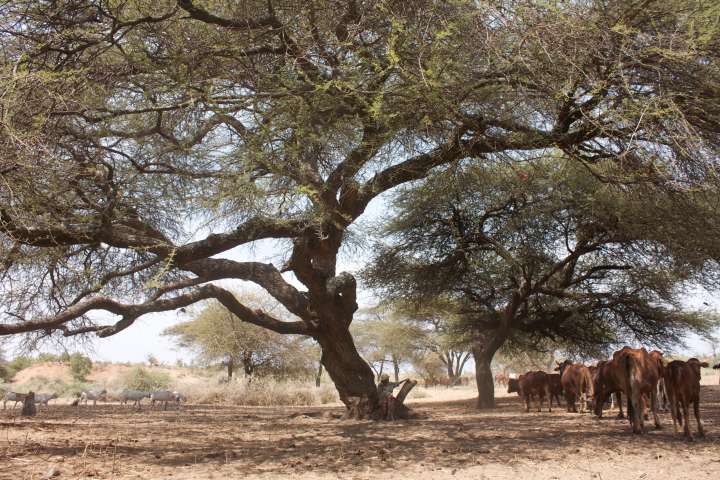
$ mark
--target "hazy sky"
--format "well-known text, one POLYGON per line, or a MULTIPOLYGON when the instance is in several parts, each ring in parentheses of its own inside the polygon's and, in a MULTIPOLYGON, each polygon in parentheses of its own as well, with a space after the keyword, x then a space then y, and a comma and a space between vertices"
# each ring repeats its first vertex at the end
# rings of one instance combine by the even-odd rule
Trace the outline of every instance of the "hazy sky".
MULTIPOLYGON (((134 325, 111 337, 103 339, 97 338, 92 341, 93 346, 90 356, 97 360, 106 361, 125 361, 136 362, 145 361, 151 353, 162 362, 175 363, 179 358, 186 362, 192 359, 192 353, 176 348, 168 337, 161 336, 161 332, 170 325, 190 319, 188 313, 172 312, 164 313, 146 315, 137 320, 134 325)), ((239 247, 221 256, 241 261, 273 262, 276 266, 281 266, 283 250, 289 249, 289 244, 285 247, 277 241, 262 241, 251 247, 239 247)), ((338 271, 344 270, 354 272, 364 265, 363 251, 353 252, 341 251, 338 263, 338 271)), ((720 311, 720 298, 713 298, 699 292, 688 296, 686 303, 689 308, 698 309, 707 309, 720 311)), ((694 336, 687 338, 687 348, 672 353, 684 354, 704 354, 712 352, 712 344, 694 336)), ((385 200, 381 198, 373 201, 368 208, 365 215, 360 218, 360 222, 366 223, 379 219, 387 210, 385 200)), ((370 291, 359 290, 358 297, 361 306, 369 305, 375 302, 370 291)), ((223 282, 223 286, 231 286, 235 289, 256 288, 251 283, 237 282, 223 282)), ((107 324, 112 321, 112 315, 97 315, 97 319, 105 319, 107 324)), ((288 280, 297 284, 291 274, 284 274, 288 280)), ((715 345, 720 349, 720 343, 715 345)))

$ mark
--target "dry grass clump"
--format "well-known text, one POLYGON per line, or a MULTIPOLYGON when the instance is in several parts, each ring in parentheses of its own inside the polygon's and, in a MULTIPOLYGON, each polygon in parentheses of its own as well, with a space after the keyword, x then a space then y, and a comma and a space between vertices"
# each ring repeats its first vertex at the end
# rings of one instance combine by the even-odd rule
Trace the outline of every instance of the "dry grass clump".
POLYGON ((257 378, 248 383, 243 379, 224 384, 218 384, 214 382, 195 382, 185 385, 178 385, 178 390, 187 396, 189 402, 194 403, 227 404, 250 406, 304 406, 319 405, 337 402, 338 398, 336 390, 332 384, 326 383, 317 388, 312 382, 295 380, 279 380, 271 378, 257 378))

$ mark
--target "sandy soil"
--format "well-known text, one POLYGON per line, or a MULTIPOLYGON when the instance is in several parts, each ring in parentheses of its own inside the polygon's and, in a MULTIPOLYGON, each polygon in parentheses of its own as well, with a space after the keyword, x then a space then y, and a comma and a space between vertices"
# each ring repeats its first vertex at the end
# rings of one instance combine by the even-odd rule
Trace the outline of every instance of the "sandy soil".
POLYGON ((137 412, 117 404, 77 409, 66 405, 52 406, 30 421, 19 417, 19 409, 0 412, 0 479, 39 479, 55 468, 60 474, 55 478, 171 478, 175 479, 272 478, 326 479, 413 478, 493 479, 498 478, 547 479, 645 479, 720 479, 720 386, 703 386, 702 415, 709 436, 690 444, 673 435, 670 417, 663 414, 665 429, 638 436, 630 434, 627 422, 611 418, 598 420, 590 415, 571 414, 556 408, 552 413, 522 412, 517 397, 500 398, 496 410, 480 412, 474 409, 472 399, 432 404, 426 397, 414 405, 422 419, 379 423, 328 419, 340 408, 265 408, 186 406, 179 410, 137 412))

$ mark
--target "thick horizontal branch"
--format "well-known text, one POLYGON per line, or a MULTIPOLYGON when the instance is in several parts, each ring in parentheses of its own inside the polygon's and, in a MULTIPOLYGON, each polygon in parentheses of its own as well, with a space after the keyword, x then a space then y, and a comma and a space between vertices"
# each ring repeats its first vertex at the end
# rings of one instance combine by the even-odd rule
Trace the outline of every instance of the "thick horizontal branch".
POLYGON ((253 19, 249 18, 239 19, 230 19, 221 17, 213 14, 202 8, 195 5, 192 0, 178 0, 178 6, 190 15, 191 18, 207 23, 227 28, 247 29, 276 28, 279 22, 274 15, 269 15, 253 19))
POLYGON ((234 279, 250 281, 262 287, 292 313, 305 320, 308 316, 307 299, 304 294, 284 280, 280 272, 274 265, 257 262, 241 262, 225 259, 206 258, 181 265, 180 268, 191 272, 208 281, 226 279, 234 279))
POLYGON ((174 255, 175 262, 180 264, 195 260, 209 257, 246 243, 267 238, 290 238, 300 235, 306 225, 304 222, 296 220, 277 220, 261 217, 256 217, 248 220, 231 232, 210 235, 205 239, 187 244, 177 249, 174 255))
POLYGON ((58 315, 43 319, 12 324, 0 325, 0 336, 43 330, 49 331, 60 330, 67 336, 95 331, 99 337, 105 337, 113 335, 132 325, 136 319, 146 314, 175 310, 205 300, 215 298, 243 321, 283 334, 309 334, 309 330, 305 322, 282 322, 260 311, 253 311, 239 303, 230 292, 214 285, 205 285, 193 291, 168 299, 160 299, 138 304, 125 304, 108 297, 95 297, 67 309, 58 315), (96 310, 107 311, 123 318, 113 325, 85 327, 73 331, 67 328, 66 324, 96 310))

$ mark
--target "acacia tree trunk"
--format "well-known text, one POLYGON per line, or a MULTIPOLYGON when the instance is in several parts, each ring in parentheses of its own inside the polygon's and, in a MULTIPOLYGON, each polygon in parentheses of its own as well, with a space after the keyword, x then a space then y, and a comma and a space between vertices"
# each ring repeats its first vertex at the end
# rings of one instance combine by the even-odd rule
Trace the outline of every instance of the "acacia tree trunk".
POLYGON ((315 383, 316 387, 320 387, 321 385, 321 379, 323 370, 323 366, 322 363, 319 363, 319 365, 316 376, 315 383))
POLYGON ((448 379, 448 385, 451 386, 455 385, 457 379, 455 375, 455 371, 454 358, 451 352, 445 352, 445 356, 447 360, 445 363, 447 371, 448 379))
POLYGON ((228 381, 229 383, 232 379, 234 371, 234 360, 232 356, 229 356, 227 363, 227 371, 228 381))
POLYGON ((377 417, 379 409, 379 400, 372 370, 359 354, 355 346, 348 328, 349 322, 345 323, 337 320, 325 323, 325 327, 317 333, 317 339, 322 349, 321 362, 338 390, 340 399, 346 406, 346 418, 364 419, 377 417))
POLYGON ((477 408, 482 409, 495 408, 494 385, 494 381, 491 368, 492 360, 495 354, 507 339, 509 330, 506 326, 494 331, 481 331, 475 330, 473 333, 472 348, 472 352, 476 365, 476 380, 478 393, 477 408))
POLYGON ((481 349, 474 349, 473 353, 476 365, 476 380, 478 393, 477 408, 482 409, 495 408, 494 383, 491 368, 492 354, 489 355, 481 349))
POLYGON ((392 361, 394 369, 394 380, 396 383, 399 382, 400 369, 400 365, 398 359, 394 356, 393 355, 392 360, 392 361))

